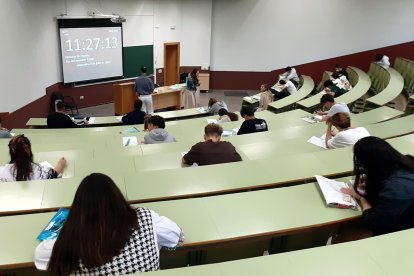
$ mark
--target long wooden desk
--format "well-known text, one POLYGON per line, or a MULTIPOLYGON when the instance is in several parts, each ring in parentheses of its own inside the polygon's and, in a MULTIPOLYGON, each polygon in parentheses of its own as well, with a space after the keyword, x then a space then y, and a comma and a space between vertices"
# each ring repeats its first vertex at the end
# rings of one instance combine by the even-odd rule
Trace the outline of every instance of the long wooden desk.
MULTIPOLYGON (((269 237, 282 236, 292 232, 299 232, 308 231, 310 227, 318 227, 337 224, 358 217, 361 213, 351 210, 344 210, 326 207, 319 191, 315 184, 309 184, 279 189, 218 196, 212 197, 142 204, 140 206, 147 207, 176 221, 185 232, 186 240, 182 250, 194 250, 205 249, 209 246, 233 241, 250 239, 254 240, 260 237, 269 237), (289 210, 288 217, 285 210, 289 210)), ((26 215, 0 217, 0 227, 4 233, 13 233, 13 235, 0 235, 0 242, 2 249, 0 253, 0 269, 23 267, 33 266, 33 257, 34 249, 38 243, 36 237, 55 213, 42 213, 26 215)))
MULTIPOLYGON (((243 153, 253 159, 258 156, 257 160, 189 168, 178 168, 180 153, 167 154, 169 162, 157 162, 152 159, 139 163, 143 166, 137 169, 139 173, 132 171, 126 172, 118 169, 104 168, 97 171, 106 173, 113 177, 130 202, 144 202, 195 197, 218 194, 239 192, 265 188, 279 187, 313 181, 316 174, 334 177, 352 174, 352 149, 346 148, 333 150, 291 154, 275 157, 267 153, 275 150, 271 147, 278 144, 267 144, 268 151, 257 149, 248 145, 241 147, 243 153)), ((12 213, 26 213, 49 210, 55 210, 60 207, 69 206, 82 177, 93 170, 80 173, 71 179, 8 183, 0 187, 0 215, 12 213), (22 198, 16 201, 15 196, 21 194, 22 198), (36 192, 32 193, 33 188, 36 192)), ((414 135, 410 135, 388 140, 402 152, 413 154, 414 135)), ((128 162, 122 165, 128 169, 128 162)), ((159 158, 161 154, 153 156, 159 158)))
MULTIPOLYGON (((361 97, 366 93, 367 93, 371 85, 371 81, 369 77, 366 73, 359 69, 355 67, 348 67, 348 70, 353 73, 357 76, 353 84, 353 88, 347 92, 343 95, 336 98, 334 101, 348 104, 352 103, 361 97)), ((312 108, 320 103, 320 99, 324 93, 321 92, 313 96, 296 103, 306 109, 312 108)))
POLYGON ((280 112, 285 108, 292 105, 306 97, 313 91, 314 87, 314 82, 312 78, 308 76, 302 75, 301 78, 303 79, 302 84, 302 85, 298 91, 292 95, 271 103, 269 104, 270 110, 275 110, 276 112, 280 112))
POLYGON ((376 95, 367 99, 367 102, 375 105, 376 106, 381 106, 385 105, 393 100, 398 96, 400 95, 404 87, 404 81, 402 77, 395 69, 391 68, 383 68, 388 72, 390 80, 384 89, 376 95))
POLYGON ((257 275, 264 276, 285 275, 306 276, 311 275, 326 276, 335 275, 339 276, 360 275, 374 275, 378 276, 397 275, 409 275, 414 269, 412 258, 414 251, 413 247, 411 246, 414 242, 414 230, 410 229, 385 235, 374 237, 367 239, 341 244, 326 246, 272 255, 206 265, 157 271, 150 274, 156 276, 191 276, 195 275, 204 276, 244 276, 257 275))

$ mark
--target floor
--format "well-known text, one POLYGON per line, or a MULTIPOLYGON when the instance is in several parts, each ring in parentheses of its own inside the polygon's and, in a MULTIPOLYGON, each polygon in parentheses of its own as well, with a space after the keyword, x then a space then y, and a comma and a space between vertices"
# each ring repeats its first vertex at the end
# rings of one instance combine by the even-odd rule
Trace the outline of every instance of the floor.
MULTIPOLYGON (((208 102, 210 98, 214 98, 224 101, 227 105, 230 111, 240 111, 244 95, 245 96, 250 96, 258 93, 258 91, 254 91, 218 90, 210 90, 209 92, 201 93, 200 96, 200 102, 201 106, 207 106, 208 102)), ((79 109, 80 114, 86 117, 113 116, 114 114, 114 103, 109 103, 96 106, 85 108, 79 109)))

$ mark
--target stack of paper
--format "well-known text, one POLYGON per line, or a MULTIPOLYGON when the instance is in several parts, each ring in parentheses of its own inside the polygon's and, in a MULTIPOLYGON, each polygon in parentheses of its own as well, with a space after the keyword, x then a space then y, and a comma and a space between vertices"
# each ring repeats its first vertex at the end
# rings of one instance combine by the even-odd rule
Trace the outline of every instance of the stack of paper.
POLYGON ((217 124, 217 120, 215 119, 207 119, 207 123, 210 124, 212 123, 217 124))
POLYGON ((133 146, 137 146, 138 144, 137 137, 133 136, 131 137, 122 137, 122 143, 124 147, 133 146))
POLYGON ((345 194, 340 191, 341 188, 350 188, 346 183, 340 182, 326 178, 321 176, 315 175, 317 181, 325 199, 327 206, 340 208, 353 209, 359 209, 359 206, 356 201, 352 196, 345 194))
POLYGON ((306 141, 312 144, 322 148, 327 149, 325 139, 325 134, 321 137, 320 137, 313 136, 309 139, 306 141))

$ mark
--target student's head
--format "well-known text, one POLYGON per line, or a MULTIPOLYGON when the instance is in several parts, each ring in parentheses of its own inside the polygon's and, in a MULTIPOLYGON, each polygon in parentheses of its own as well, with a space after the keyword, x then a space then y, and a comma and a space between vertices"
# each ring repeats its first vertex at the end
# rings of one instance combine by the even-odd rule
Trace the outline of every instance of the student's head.
POLYGON ((285 85, 287 83, 286 80, 281 79, 280 81, 279 79, 279 84, 281 85, 285 85))
POLYGON ((325 94, 321 97, 320 102, 321 106, 322 106, 329 109, 330 108, 331 108, 335 103, 334 97, 330 94, 325 94))
MULTIPOLYGON (((395 169, 400 168, 404 168, 414 173, 414 157, 402 154, 395 149, 386 141, 380 138, 372 136, 368 136, 359 140, 354 146, 354 170, 356 178, 354 183, 358 183, 362 175, 366 174, 366 198, 371 204, 375 204, 383 184, 383 181, 388 178, 395 169)), ((358 194, 357 188, 355 184, 355 188, 358 194)))
POLYGON ((284 70, 285 72, 289 72, 293 69, 289 66, 285 68, 284 70))
POLYGON ((137 214, 130 206, 119 189, 110 177, 99 173, 93 173, 83 179, 78 188, 73 201, 67 220, 63 226, 59 235, 54 245, 49 264, 48 271, 58 274, 68 274, 79 269, 79 260, 81 260, 83 265, 87 268, 99 266, 110 261, 114 256, 118 255, 129 239, 132 232, 138 228, 137 214))
POLYGON ((143 66, 140 68, 141 73, 147 73, 147 67, 143 66))
POLYGON ((165 121, 163 117, 156 115, 152 115, 148 120, 148 130, 151 131, 152 129, 156 129, 159 128, 164 129, 165 127, 165 121))
POLYGON ((55 105, 56 107, 56 112, 64 112, 65 106, 63 101, 59 100, 57 100, 55 105))
POLYGON ((342 66, 340 64, 336 64, 335 67, 335 71, 338 72, 342 70, 342 66))
POLYGON ((250 106, 242 106, 240 113, 242 118, 247 119, 245 120, 249 119, 254 118, 254 107, 249 105, 250 106))
POLYGON ((239 117, 236 113, 230 112, 226 115, 228 115, 231 121, 238 121, 239 117))
POLYGON ((220 141, 222 133, 223 133, 223 129, 219 124, 211 123, 212 124, 208 124, 205 128, 204 140, 206 141, 209 140, 216 141, 220 141))
POLYGON ((332 78, 335 79, 339 79, 340 77, 339 73, 337 72, 333 72, 331 75, 332 78))
POLYGON ((218 114, 220 116, 228 115, 228 110, 224 108, 220 108, 222 109, 219 109, 218 114))
POLYGON ((331 124, 340 130, 343 130, 348 128, 351 126, 351 122, 350 117, 348 113, 340 112, 339 112, 335 114, 330 118, 330 122, 333 123, 331 124))
POLYGON ((378 62, 382 60, 384 56, 383 54, 378 54, 375 56, 375 60, 378 62))
POLYGON ((218 100, 214 98, 210 98, 208 103, 208 107, 210 107, 216 103, 217 101, 218 103, 218 100))
POLYGON ((142 101, 139 99, 138 99, 134 102, 134 106, 135 110, 139 111, 140 110, 142 109, 142 105, 143 105, 142 101))
POLYGON ((269 88, 268 84, 262 84, 260 87, 260 91, 263 92, 270 90, 269 89, 269 88))
POLYGON ((331 81, 333 80, 325 80, 323 84, 324 88, 333 86, 335 84, 331 81))
POLYGON ((199 70, 197 69, 193 69, 190 73, 191 78, 194 80, 198 80, 198 78, 199 70))
POLYGON ((15 164, 13 173, 16 177, 16 181, 20 181, 29 180, 32 170, 33 154, 31 148, 31 144, 28 138, 23 135, 17 135, 10 140, 8 145, 9 149, 10 159, 11 157, 10 164, 15 164))

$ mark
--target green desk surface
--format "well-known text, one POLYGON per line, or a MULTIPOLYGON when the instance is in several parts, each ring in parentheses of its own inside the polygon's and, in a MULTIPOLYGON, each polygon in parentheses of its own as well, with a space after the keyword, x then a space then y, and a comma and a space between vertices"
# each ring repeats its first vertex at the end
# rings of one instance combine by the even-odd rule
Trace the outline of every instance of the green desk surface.
POLYGON ((414 241, 414 230, 407 230, 389 234, 352 242, 284 253, 240 260, 206 265, 181 268, 152 272, 151 275, 163 276, 194 275, 241 276, 259 275, 263 276, 288 275, 306 276, 311 275, 328 276, 332 275, 345 276, 353 275, 357 276, 374 275, 382 276, 389 275, 407 275, 414 270, 414 265, 412 258, 414 251, 412 245, 414 241))
POLYGON ((402 91, 404 87, 404 82, 403 78, 395 69, 391 68, 386 68, 390 75, 390 80, 387 86, 381 92, 374 96, 367 99, 367 102, 380 106, 384 105, 395 99, 402 91))
POLYGON ((303 75, 301 76, 303 79, 303 83, 299 90, 295 93, 294 94, 277 101, 275 101, 269 104, 270 107, 277 110, 286 107, 295 103, 301 100, 307 96, 313 91, 314 87, 314 82, 312 78, 308 76, 303 75))
MULTIPOLYGON (((185 233, 186 239, 184 246, 188 248, 195 246, 218 244, 225 241, 235 240, 252 236, 269 235, 282 235, 293 229, 298 230, 325 224, 334 224, 344 220, 355 218, 360 215, 358 211, 329 208, 325 206, 319 190, 315 184, 309 184, 277 189, 193 199, 186 199, 178 201, 166 201, 154 203, 139 204, 170 218, 179 224, 185 233), (285 210, 290 210, 288 216, 285 210)), ((3 233, 13 233, 13 235, 0 235, 0 242, 2 249, 0 253, 0 268, 13 267, 24 264, 32 264, 34 248, 37 244, 36 237, 50 219, 54 213, 42 213, 38 214, 0 217, 0 227, 3 233)))
POLYGON ((201 111, 200 109, 196 108, 187 109, 170 111, 158 112, 154 113, 154 115, 158 115, 163 117, 165 120, 184 119, 184 118, 197 117, 208 116, 207 109, 207 107, 201 107, 205 110, 201 111))
MULTIPOLYGON (((343 102, 349 104, 353 102, 361 97, 367 92, 370 87, 371 83, 369 76, 364 72, 354 67, 349 67, 353 70, 358 74, 358 82, 353 88, 343 95, 337 98, 335 102, 343 102)), ((319 104, 321 96, 325 93, 320 93, 303 100, 296 103, 305 108, 310 108, 319 104)))

